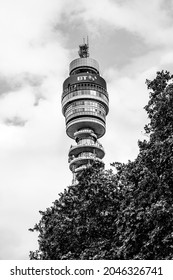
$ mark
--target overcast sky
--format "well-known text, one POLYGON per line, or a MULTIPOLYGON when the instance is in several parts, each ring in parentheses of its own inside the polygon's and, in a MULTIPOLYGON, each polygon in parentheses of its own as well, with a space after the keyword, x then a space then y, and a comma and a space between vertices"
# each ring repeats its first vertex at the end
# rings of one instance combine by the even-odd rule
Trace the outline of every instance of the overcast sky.
POLYGON ((68 167, 68 152, 70 145, 76 143, 65 134, 65 122, 61 109, 62 82, 68 77, 69 62, 78 57, 78 45, 83 42, 83 37, 89 36, 90 50, 90 57, 94 58, 99 62, 102 76, 106 79, 110 100, 110 111, 107 117, 107 128, 106 135, 99 140, 104 146, 106 153, 104 160, 106 164, 106 168, 110 168, 110 163, 116 161, 124 162, 135 159, 138 153, 137 141, 144 138, 144 126, 147 122, 147 116, 143 108, 148 102, 149 93, 146 88, 145 79, 154 79, 156 71, 164 69, 173 73, 173 0, 77 0, 0 0, 0 148, 0 259, 28 259, 29 251, 37 249, 37 234, 27 231, 40 219, 39 210, 44 210, 48 207, 58 198, 58 194, 71 184, 72 175, 68 167))

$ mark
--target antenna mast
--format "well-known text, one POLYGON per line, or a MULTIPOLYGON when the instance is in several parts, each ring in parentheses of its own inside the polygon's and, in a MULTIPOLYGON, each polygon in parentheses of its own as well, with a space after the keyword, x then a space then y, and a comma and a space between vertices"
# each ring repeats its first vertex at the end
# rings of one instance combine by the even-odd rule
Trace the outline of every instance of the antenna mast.
POLYGON ((81 45, 79 45, 79 49, 78 53, 81 58, 85 58, 89 57, 89 46, 88 35, 87 38, 87 43, 85 43, 85 38, 83 38, 83 44, 81 45))

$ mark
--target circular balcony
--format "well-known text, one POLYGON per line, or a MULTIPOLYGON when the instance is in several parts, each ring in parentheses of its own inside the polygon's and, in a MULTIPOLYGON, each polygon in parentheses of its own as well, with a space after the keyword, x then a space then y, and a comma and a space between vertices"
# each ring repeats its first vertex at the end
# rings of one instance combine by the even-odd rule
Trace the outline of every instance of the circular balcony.
POLYGON ((84 121, 87 117, 91 117, 89 116, 96 118, 96 119, 100 119, 105 122, 106 114, 105 114, 102 112, 94 112, 91 110, 87 110, 89 111, 82 111, 81 113, 81 111, 71 114, 66 117, 66 124, 68 124, 71 120, 75 119, 77 122, 78 118, 82 118, 80 117, 84 118, 84 121))
POLYGON ((88 165, 89 168, 89 164, 88 163, 86 167, 86 165, 83 165, 77 168, 75 168, 75 173, 77 173, 87 168, 88 165))
POLYGON ((84 156, 79 156, 75 158, 73 158, 70 162, 70 163, 69 167, 72 172, 77 172, 74 170, 78 169, 78 168, 83 166, 83 170, 85 165, 86 166, 92 162, 94 161, 98 161, 104 165, 103 161, 95 156, 96 155, 91 156, 91 155, 86 156, 86 155, 84 156))
POLYGON ((75 132, 74 135, 74 136, 76 140, 79 139, 87 138, 89 135, 91 136, 96 140, 97 140, 97 136, 98 135, 94 134, 94 131, 90 129, 82 129, 80 130, 75 132))
POLYGON ((75 157, 84 152, 89 152, 95 154, 96 154, 97 157, 101 159, 104 157, 105 153, 103 146, 101 144, 97 143, 91 144, 88 143, 84 144, 80 144, 73 146, 71 146, 69 153, 69 157, 75 156, 75 157))
POLYGON ((97 136, 97 138, 98 138, 102 137, 105 133, 105 123, 104 121, 97 118, 90 117, 86 116, 83 116, 83 117, 70 120, 67 124, 66 122, 66 131, 67 135, 73 139, 75 138, 74 133, 84 128, 87 128, 92 129, 97 136))

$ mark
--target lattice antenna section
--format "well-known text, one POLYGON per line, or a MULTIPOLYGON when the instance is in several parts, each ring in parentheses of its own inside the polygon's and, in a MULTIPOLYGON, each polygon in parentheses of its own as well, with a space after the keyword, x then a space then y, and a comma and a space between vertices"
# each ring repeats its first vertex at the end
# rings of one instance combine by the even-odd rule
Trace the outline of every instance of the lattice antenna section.
POLYGON ((85 58, 89 57, 89 50, 88 35, 87 38, 87 43, 85 43, 85 38, 83 38, 83 44, 79 45, 79 49, 78 53, 80 57, 81 58, 85 58))

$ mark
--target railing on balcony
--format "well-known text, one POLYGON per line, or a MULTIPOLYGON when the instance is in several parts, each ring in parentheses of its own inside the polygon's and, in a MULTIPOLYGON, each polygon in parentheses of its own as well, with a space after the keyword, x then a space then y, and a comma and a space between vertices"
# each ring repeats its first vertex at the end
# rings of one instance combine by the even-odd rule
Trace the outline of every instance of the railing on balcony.
POLYGON ((97 154, 91 154, 93 155, 89 154, 91 155, 84 154, 86 155, 78 155, 77 157, 73 156, 69 157, 68 162, 72 164, 73 163, 79 160, 85 159, 83 160, 88 159, 89 161, 89 159, 93 160, 97 160, 101 162, 103 161, 95 155, 97 154))
POLYGON ((80 130, 75 132, 74 135, 75 137, 80 134, 85 133, 92 134, 95 132, 93 130, 89 129, 82 129, 80 130))
POLYGON ((93 116, 98 117, 98 118, 103 120, 105 123, 106 115, 101 115, 100 113, 89 111, 83 111, 85 112, 80 112, 69 115, 71 116, 66 117, 66 125, 69 121, 69 120, 77 118, 76 119, 75 121, 78 122, 78 118, 75 117, 81 116, 85 117, 89 116, 93 116))
POLYGON ((71 145, 70 150, 75 149, 73 148, 77 148, 83 146, 90 146, 97 147, 103 150, 104 150, 103 146, 101 146, 103 145, 97 142, 93 143, 85 142, 87 143, 83 143, 75 145, 71 145))

